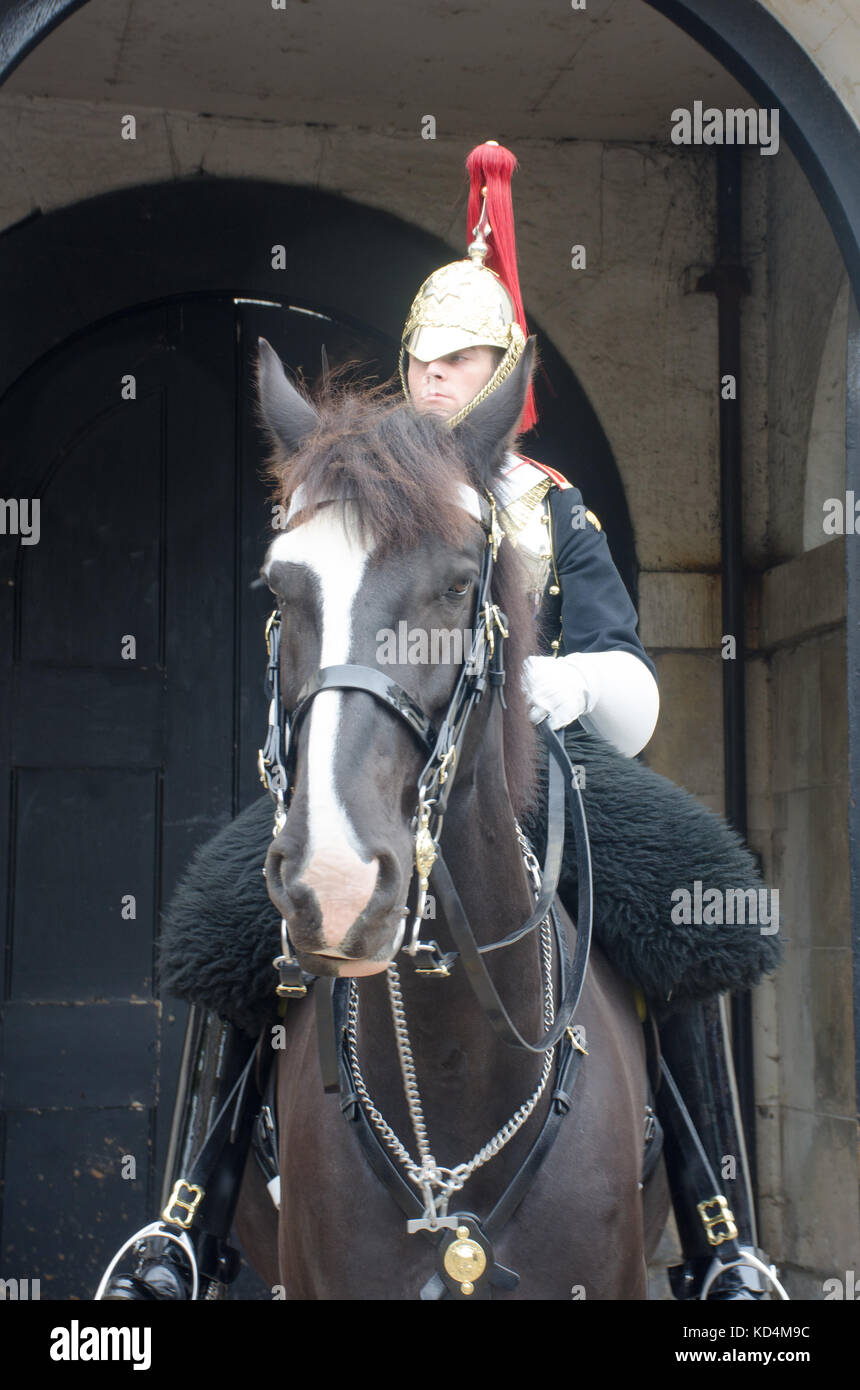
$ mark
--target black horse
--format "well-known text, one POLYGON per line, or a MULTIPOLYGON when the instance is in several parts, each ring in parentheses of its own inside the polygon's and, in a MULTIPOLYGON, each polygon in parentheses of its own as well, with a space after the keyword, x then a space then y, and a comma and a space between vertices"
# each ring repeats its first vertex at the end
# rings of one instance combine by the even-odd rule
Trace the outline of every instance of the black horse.
MULTIPOLYGON (((549 1056, 508 1046, 492 1030, 459 963, 448 976, 418 975, 398 956, 414 862, 417 784, 428 755, 412 728, 368 689, 334 687, 318 691, 293 736, 290 810, 269 848, 266 866, 268 896, 286 923, 299 967, 319 978, 352 977, 346 1032, 359 1105, 399 1174, 422 1201, 449 1182, 445 1198, 424 1210, 487 1214, 516 1175, 552 1104, 553 1072, 549 1056)), ((279 673, 286 710, 319 669, 345 665, 379 668, 439 728, 475 636, 475 604, 489 538, 479 520, 521 410, 532 359, 531 344, 512 375, 456 429, 372 394, 345 394, 314 408, 289 385, 274 351, 262 343, 259 393, 264 418, 277 443, 273 466, 290 519, 270 548, 263 572, 285 617, 279 673), (461 635, 438 660, 422 659, 436 634, 461 635)), ((642 1191, 643 1126, 648 1098, 643 1038, 632 988, 595 948, 575 1018, 577 1043, 584 1047, 569 1114, 526 1194, 497 1236, 489 1258, 519 1274, 519 1285, 499 1277, 493 1297, 639 1299, 646 1297, 646 1262, 666 1219, 668 1200, 662 1167, 642 1191)), ((436 1269, 434 1250, 415 1232, 367 1161, 336 1097, 321 1093, 314 1009, 305 1004, 288 1008, 276 1060, 282 1202, 278 1219, 255 1165, 248 1166, 237 1222, 247 1253, 264 1278, 291 1299, 414 1299, 436 1269)), ((535 902, 516 823, 534 798, 535 740, 520 685, 521 666, 535 639, 516 552, 503 542, 493 571, 490 627, 507 625, 505 707, 490 687, 473 709, 455 767, 439 845, 480 946, 498 941, 530 917, 535 902)), ((540 1038, 559 1002, 558 954, 546 929, 487 956, 492 979, 521 1033, 540 1038)), ((473 1227, 462 1227, 461 1269, 481 1260, 473 1227)), ((445 911, 438 903, 431 935, 447 943, 445 911)), ((569 951, 576 947, 576 929, 558 904, 569 951)))

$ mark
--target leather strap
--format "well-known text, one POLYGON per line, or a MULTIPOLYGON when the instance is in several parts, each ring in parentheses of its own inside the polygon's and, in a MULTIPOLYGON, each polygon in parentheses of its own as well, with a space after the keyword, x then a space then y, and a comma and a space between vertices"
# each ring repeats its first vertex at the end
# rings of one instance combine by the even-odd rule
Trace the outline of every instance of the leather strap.
POLYGON ((178 1178, 161 1219, 169 1226, 179 1226, 192 1238, 201 1280, 215 1285, 230 1283, 237 1275, 240 1262, 238 1252, 229 1245, 229 1238, 239 1194, 254 1123, 261 1102, 261 1094, 256 1083, 257 1048, 252 1047, 249 1057, 209 1130, 191 1169, 178 1178), (191 1204, 184 1198, 184 1192, 193 1197, 191 1204), (178 1209, 186 1214, 182 1217, 173 1214, 178 1209))
MULTIPOLYGON (((573 1046, 569 1036, 565 1036, 559 1050, 553 1098, 536 1139, 522 1164, 481 1227, 489 1239, 499 1234, 518 1208, 557 1138, 561 1122, 569 1111, 571 1096, 579 1071, 583 1054, 573 1046)), ((374 1173, 407 1218, 421 1217, 424 1211, 421 1201, 394 1164, 369 1121, 356 1089, 345 1041, 341 1039, 339 1068, 342 1111, 354 1123, 356 1136, 374 1173)), ((445 1285, 434 1277, 422 1292, 422 1298, 446 1297, 445 1285)), ((349 982, 338 980, 335 986, 335 1016, 344 1008, 349 982)), ((419 1232, 435 1245, 444 1237, 445 1231, 433 1232, 428 1229, 419 1232)))
POLYGON ((302 688, 290 720, 292 731, 314 697, 323 690, 345 689, 358 689, 371 694, 391 707, 412 729, 429 753, 436 747, 437 735, 431 722, 411 696, 379 668, 350 664, 330 666, 319 670, 302 688))
POLYGON ((336 1093, 340 1088, 339 1042, 340 1034, 335 1022, 334 1011, 334 999, 336 979, 316 977, 313 987, 317 1028, 318 1050, 323 1087, 325 1093, 336 1093))
POLYGON ((189 1173, 181 1175, 184 1182, 201 1187, 205 1195, 201 1208, 201 1223, 207 1231, 227 1237, 231 1225, 220 1214, 217 1190, 209 1188, 211 1179, 218 1169, 225 1149, 240 1142, 244 1128, 252 1123, 259 1107, 261 1097, 255 1081, 256 1048, 254 1048, 208 1132, 189 1173))
MULTIPOLYGON (((491 1239, 502 1230, 521 1203, 555 1141, 562 1121, 571 1109, 573 1092, 584 1054, 574 1043, 571 1032, 566 1031, 561 1040, 557 1056, 555 1085, 551 1095, 551 1103, 539 1133, 521 1166, 483 1224, 483 1230, 491 1239)), ((571 967, 567 939, 557 912, 553 907, 551 918, 559 956, 559 974, 562 990, 567 986, 571 967)))
MULTIPOLYGON (((519 1170, 482 1225, 488 1237, 493 1238, 500 1233, 520 1205, 557 1138, 561 1123, 569 1112, 571 1095, 582 1063, 583 1053, 576 1049, 565 1039, 558 1059, 558 1072, 565 1074, 565 1105, 557 1107, 556 1100, 551 1104, 538 1135, 519 1170)), ((560 1083, 557 1083, 554 1098, 560 1089, 560 1083)))
MULTIPOLYGON (((700 1195, 698 1200, 709 1203, 722 1192, 698 1133, 664 1057, 659 1060, 663 1084, 661 1088, 661 1106, 673 1112, 676 1122, 672 1127, 672 1134, 683 1156, 684 1165, 691 1189, 700 1195)), ((740 1248, 736 1239, 723 1239, 712 1247, 714 1256, 723 1263, 737 1261, 740 1257, 740 1248)))
MULTIPOLYGON (((571 974, 553 1026, 534 1043, 528 1042, 514 1025, 490 977, 482 959, 484 949, 477 946, 460 898, 443 858, 438 857, 430 874, 435 894, 473 990, 497 1035, 509 1045, 537 1053, 545 1052, 559 1041, 569 1026, 583 990, 591 942, 593 902, 590 849, 581 795, 565 751, 557 736, 544 720, 539 727, 553 759, 571 771, 567 783, 567 799, 575 832, 578 873, 578 905, 577 938, 571 974)), ((510 938, 519 939, 529 927, 529 923, 495 945, 509 944, 510 938)))
MULTIPOLYGON (((517 942, 541 924, 548 914, 555 898, 562 867, 565 836, 564 808, 565 804, 565 778, 568 767, 572 779, 573 775, 566 753, 557 736, 545 720, 536 727, 550 749, 547 795, 547 826, 545 854, 538 899, 531 915, 521 926, 498 940, 478 948, 480 954, 484 955, 517 942), (553 741, 561 747, 561 758, 555 756, 553 741)), ((451 962, 458 956, 455 951, 450 957, 451 962)))

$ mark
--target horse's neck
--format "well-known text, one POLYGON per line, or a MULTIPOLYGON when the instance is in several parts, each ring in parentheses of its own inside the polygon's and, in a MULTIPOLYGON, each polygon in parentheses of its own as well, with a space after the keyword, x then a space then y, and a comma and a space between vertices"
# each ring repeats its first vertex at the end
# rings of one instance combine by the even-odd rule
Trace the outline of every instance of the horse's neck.
MULTIPOLYGON (((475 1140, 468 1127, 473 1123, 478 1147, 520 1105, 534 1087, 543 1059, 512 1049, 493 1037, 459 960, 448 979, 415 976, 407 957, 397 958, 409 1032, 433 1142, 433 1116, 458 1107, 458 1136, 464 1148, 475 1140), (463 1097, 468 1101, 469 1113, 463 1129, 463 1097)), ((514 819, 499 755, 482 760, 476 775, 462 768, 446 814, 441 849, 479 946, 504 936, 526 920, 534 907, 516 836, 514 819)), ((526 1036, 537 1037, 543 1030, 543 998, 537 933, 486 958, 492 978, 515 1023, 526 1036)), ((381 979, 362 989, 361 1044, 368 1056, 384 1114, 387 1104, 399 1118, 401 1138, 411 1139, 393 1042, 387 992, 381 979)), ((453 946, 439 902, 435 903, 436 915, 423 923, 422 940, 436 939, 444 952, 453 946)))
MULTIPOLYGON (((441 848, 479 945, 487 944, 505 935, 529 916, 533 906, 516 833, 515 819, 508 794, 501 763, 500 758, 482 769, 480 777, 458 786, 446 816, 441 848)), ((508 954, 504 949, 495 956, 499 964, 508 954)))
MULTIPOLYGON (((498 702, 489 700, 483 722, 477 717, 467 736, 462 763, 456 777, 445 820, 440 846, 479 945, 498 940, 530 916, 533 905, 516 834, 516 823, 505 776, 502 740, 502 709, 498 702)), ((494 954, 500 969, 511 959, 507 949, 494 954)))

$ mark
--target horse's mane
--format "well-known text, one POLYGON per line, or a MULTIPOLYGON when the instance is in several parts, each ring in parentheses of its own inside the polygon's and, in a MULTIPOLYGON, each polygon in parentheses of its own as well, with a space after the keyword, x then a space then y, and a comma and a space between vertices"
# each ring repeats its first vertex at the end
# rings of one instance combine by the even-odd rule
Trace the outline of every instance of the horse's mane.
MULTIPOLYGON (((267 474, 274 487, 273 499, 283 509, 300 486, 302 490, 302 509, 333 498, 350 498, 356 505, 358 524, 365 540, 373 540, 375 557, 410 551, 428 534, 454 545, 463 544, 475 522, 458 502, 458 485, 465 482, 482 491, 487 478, 476 476, 456 433, 437 417, 418 413, 409 404, 393 397, 387 386, 348 391, 335 381, 313 402, 320 427, 290 455, 277 443, 267 463, 267 474)), ((535 741, 521 685, 522 663, 536 648, 535 626, 520 559, 507 541, 500 548, 493 577, 493 600, 508 617, 509 640, 505 643, 506 668, 504 730, 504 761, 508 786, 515 812, 520 815, 532 801, 535 773, 535 741)))

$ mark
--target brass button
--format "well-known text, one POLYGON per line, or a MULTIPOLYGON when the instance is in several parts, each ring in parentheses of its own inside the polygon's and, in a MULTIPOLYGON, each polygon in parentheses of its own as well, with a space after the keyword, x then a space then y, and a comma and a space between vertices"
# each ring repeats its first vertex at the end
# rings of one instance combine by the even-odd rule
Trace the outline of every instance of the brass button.
POLYGON ((560 588, 556 585, 552 585, 549 589, 549 594, 552 596, 557 596, 560 592, 560 588))

